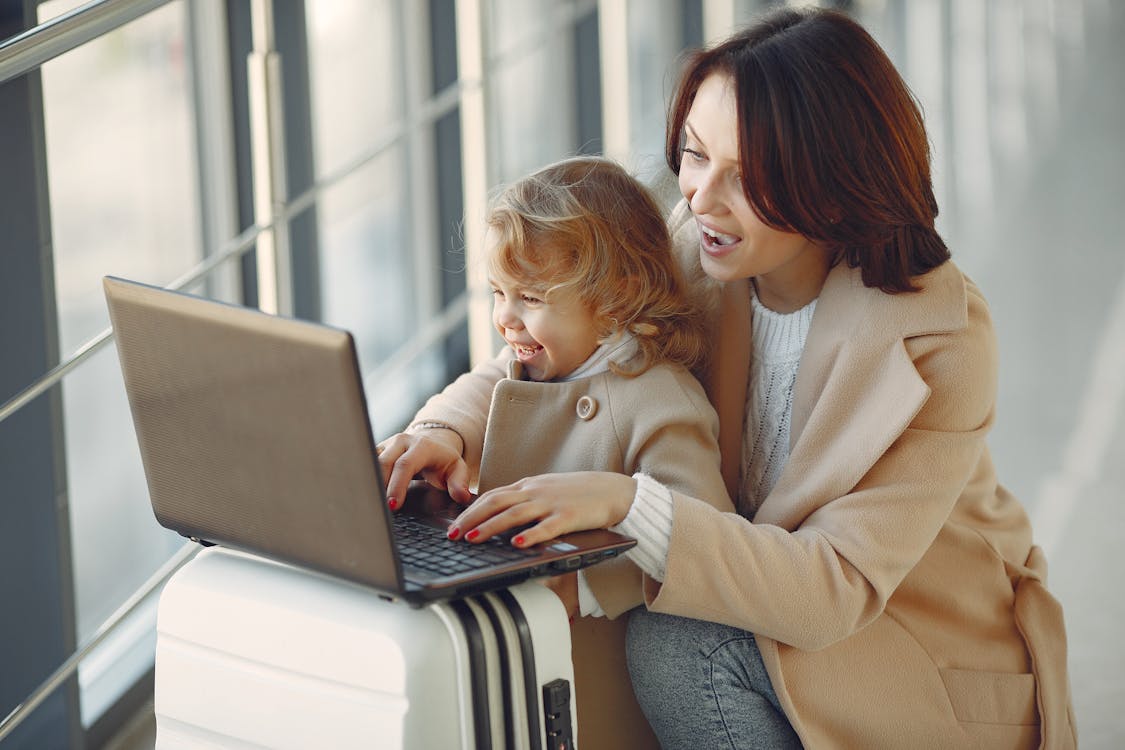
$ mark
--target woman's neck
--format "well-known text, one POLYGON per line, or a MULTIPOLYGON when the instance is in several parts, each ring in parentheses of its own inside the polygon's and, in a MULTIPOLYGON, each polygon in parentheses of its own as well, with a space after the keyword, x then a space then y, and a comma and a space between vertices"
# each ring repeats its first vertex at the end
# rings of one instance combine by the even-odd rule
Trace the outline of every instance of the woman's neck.
POLYGON ((790 313, 801 309, 819 296, 830 269, 829 257, 827 251, 817 246, 811 246, 787 263, 767 273, 752 278, 758 299, 766 308, 779 313, 790 313))

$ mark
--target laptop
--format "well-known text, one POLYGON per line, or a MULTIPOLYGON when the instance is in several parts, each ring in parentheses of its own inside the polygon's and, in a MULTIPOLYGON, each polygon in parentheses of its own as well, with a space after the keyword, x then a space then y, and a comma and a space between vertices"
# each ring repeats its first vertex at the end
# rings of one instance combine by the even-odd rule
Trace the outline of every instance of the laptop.
POLYGON ((611 558, 634 545, 634 540, 607 530, 581 531, 522 552, 500 537, 481 546, 447 540, 444 532, 460 509, 447 494, 416 481, 400 512, 388 509, 353 338, 347 331, 108 276, 103 285, 154 514, 159 524, 201 543, 222 545, 358 583, 416 606, 502 588, 527 579, 574 570, 611 558))

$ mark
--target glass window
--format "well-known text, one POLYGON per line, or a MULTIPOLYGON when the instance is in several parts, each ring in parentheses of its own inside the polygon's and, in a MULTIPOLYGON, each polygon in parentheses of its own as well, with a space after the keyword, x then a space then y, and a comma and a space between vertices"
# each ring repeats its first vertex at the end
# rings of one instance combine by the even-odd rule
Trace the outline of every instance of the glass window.
MULTIPOLYGON (((410 228, 409 211, 413 182, 425 178, 410 160, 410 129, 429 125, 404 122, 406 76, 401 74, 407 64, 423 64, 418 60, 407 63, 403 47, 404 25, 396 3, 353 1, 306 4, 316 173, 320 181, 378 149, 378 153, 350 174, 326 187, 318 201, 322 309, 324 321, 351 331, 355 337, 362 371, 369 375, 414 337, 424 316, 417 314, 420 285, 432 282, 416 273, 414 235, 410 228)), ((377 438, 400 428, 426 396, 440 387, 440 361, 414 363, 396 377, 369 384, 368 399, 377 438)))
MULTIPOLYGON (((66 358, 109 326, 100 280, 107 273, 164 285, 199 261, 201 255, 191 94, 184 7, 176 1, 41 66, 61 354, 66 358)), ((115 351, 106 346, 63 382, 64 424, 78 642, 84 642, 182 543, 178 536, 157 526, 151 511, 115 351)), ((96 660, 82 667, 83 715, 91 721, 151 664, 151 649, 146 661, 96 660)), ((42 18, 60 14, 58 3, 41 5, 42 18)))
POLYGON ((552 12, 555 5, 546 1, 494 0, 489 13, 491 48, 488 59, 490 82, 490 145, 493 155, 494 177, 502 182, 513 180, 545 164, 576 152, 576 118, 573 91, 573 26, 560 20, 561 14, 552 12))

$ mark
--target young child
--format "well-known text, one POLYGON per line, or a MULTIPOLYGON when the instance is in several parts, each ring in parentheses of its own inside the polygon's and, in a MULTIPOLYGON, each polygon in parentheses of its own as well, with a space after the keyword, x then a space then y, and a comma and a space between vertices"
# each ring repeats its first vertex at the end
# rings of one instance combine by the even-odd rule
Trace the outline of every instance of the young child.
MULTIPOLYGON (((662 213, 646 189, 612 160, 581 156, 550 165, 509 186, 496 199, 488 216, 488 269, 494 297, 493 323, 506 345, 491 365, 505 374, 493 388, 489 402, 456 400, 440 393, 429 400, 406 431, 380 444, 380 458, 393 508, 410 477, 394 475, 396 461, 408 451, 435 447, 425 441, 434 433, 481 434, 477 426, 485 419, 483 445, 455 445, 480 493, 530 476, 564 472, 599 471, 631 476, 643 474, 725 510, 733 510, 720 471, 717 414, 690 369, 702 363, 706 345, 702 318, 682 279, 662 213)), ((620 710, 637 710, 624 672, 624 618, 617 622, 583 620, 576 623, 574 643, 578 708, 583 733, 603 737, 620 710), (584 674, 583 652, 593 649, 619 663, 617 679, 584 674)), ((582 613, 616 617, 642 602, 641 575, 635 564, 623 557, 587 569, 565 583, 577 583, 582 613)), ((461 378, 480 378, 481 367, 461 378)))

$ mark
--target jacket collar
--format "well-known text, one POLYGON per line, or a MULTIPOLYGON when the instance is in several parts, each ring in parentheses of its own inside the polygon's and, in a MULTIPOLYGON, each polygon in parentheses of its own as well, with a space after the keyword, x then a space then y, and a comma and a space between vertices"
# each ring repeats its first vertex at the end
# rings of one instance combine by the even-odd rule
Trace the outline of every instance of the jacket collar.
MULTIPOLYGON (((863 285, 859 270, 840 264, 831 270, 819 297, 797 374, 790 431, 790 457, 770 496, 762 503, 755 520, 792 527, 825 500, 847 494, 909 424, 928 398, 929 389, 918 373, 903 343, 912 336, 958 330, 967 326, 967 306, 964 277, 952 262, 948 262, 914 281, 922 291, 892 295, 863 285), (769 502, 775 496, 787 498, 785 503, 769 502)), ((722 346, 715 364, 713 390, 719 410, 729 425, 737 423, 739 442, 742 438, 746 388, 749 375, 750 312, 748 282, 729 283, 724 299, 734 290, 735 298, 724 303, 720 336, 728 342, 741 339, 745 346, 733 347, 724 358, 722 346), (731 411, 731 394, 741 387, 741 415, 731 411), (719 403, 724 392, 728 403, 719 403)), ((725 479, 743 455, 729 443, 723 444, 725 479)))

